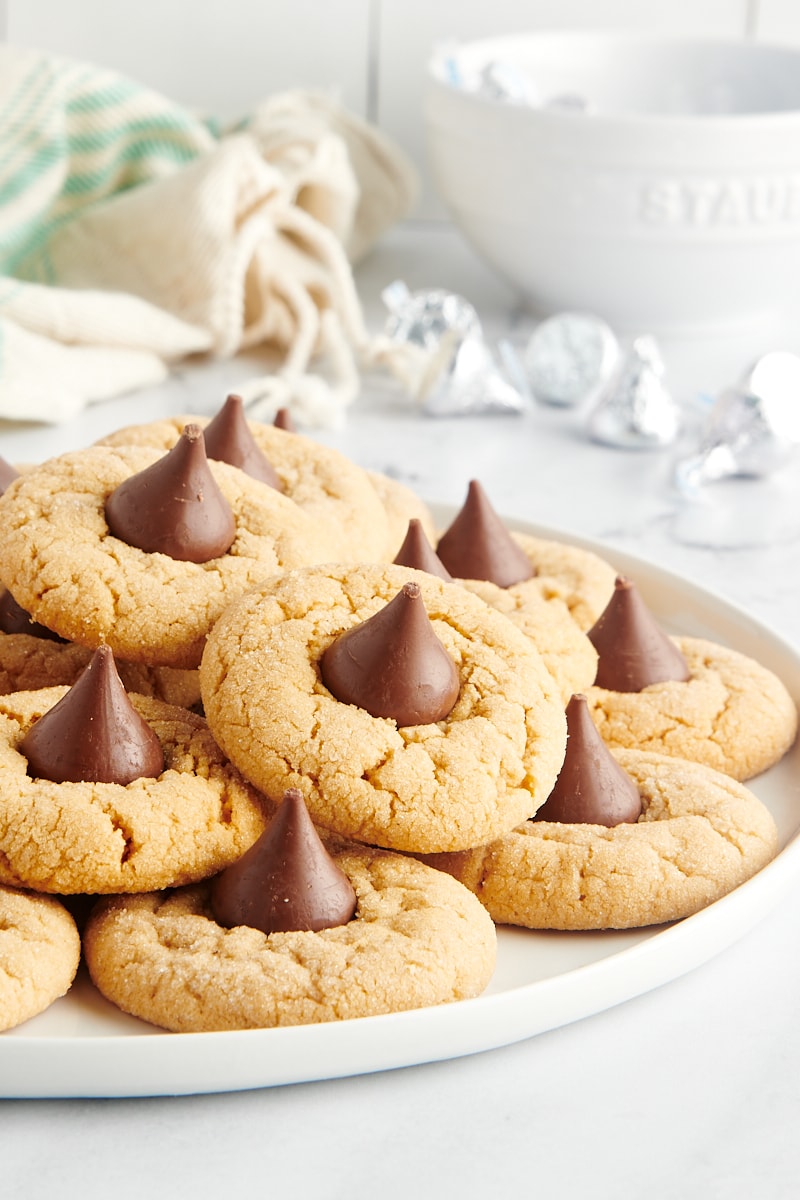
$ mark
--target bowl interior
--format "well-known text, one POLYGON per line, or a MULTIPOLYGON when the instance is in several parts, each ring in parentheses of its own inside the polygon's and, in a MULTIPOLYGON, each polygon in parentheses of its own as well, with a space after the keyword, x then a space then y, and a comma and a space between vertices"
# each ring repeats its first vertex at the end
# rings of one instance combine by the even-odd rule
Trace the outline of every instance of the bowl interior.
POLYGON ((437 52, 431 64, 432 75, 441 82, 449 82, 448 62, 454 55, 461 71, 473 76, 490 63, 510 64, 524 74, 543 103, 565 94, 576 94, 586 101, 594 113, 615 116, 711 116, 800 112, 800 50, 746 42, 578 32, 556 32, 512 35, 473 42, 437 52))

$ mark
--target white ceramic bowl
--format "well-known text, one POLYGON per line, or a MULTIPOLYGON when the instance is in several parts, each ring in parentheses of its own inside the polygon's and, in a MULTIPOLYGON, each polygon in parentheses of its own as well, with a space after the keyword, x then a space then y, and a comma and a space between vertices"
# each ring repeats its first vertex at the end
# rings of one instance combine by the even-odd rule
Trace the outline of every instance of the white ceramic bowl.
POLYGON ((772 327, 800 308, 800 51, 749 43, 576 32, 520 34, 465 44, 455 50, 458 67, 468 75, 493 62, 507 63, 530 79, 542 99, 574 92, 588 100, 587 112, 510 104, 448 83, 451 50, 438 52, 432 59, 426 113, 430 164, 437 190, 469 242, 496 270, 516 287, 539 316, 577 308, 601 315, 619 331, 678 334, 772 327))

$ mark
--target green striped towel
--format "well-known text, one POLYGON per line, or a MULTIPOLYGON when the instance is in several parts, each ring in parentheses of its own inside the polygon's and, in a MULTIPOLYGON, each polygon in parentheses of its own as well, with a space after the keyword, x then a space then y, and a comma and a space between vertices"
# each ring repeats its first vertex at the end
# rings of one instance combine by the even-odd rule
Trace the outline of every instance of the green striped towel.
POLYGON ((249 399, 263 397, 268 408, 294 402, 299 418, 313 424, 337 421, 358 387, 356 356, 366 340, 349 258, 364 251, 390 223, 406 213, 414 197, 415 174, 396 149, 371 128, 324 97, 296 91, 271 98, 226 134, 174 102, 112 71, 10 46, 0 46, 0 418, 62 420, 91 402, 163 380, 173 362, 198 351, 229 356, 243 348, 266 343, 276 348, 280 367, 273 376, 241 385, 249 399), (312 357, 324 354, 338 366, 338 377, 327 381, 308 374, 312 357))

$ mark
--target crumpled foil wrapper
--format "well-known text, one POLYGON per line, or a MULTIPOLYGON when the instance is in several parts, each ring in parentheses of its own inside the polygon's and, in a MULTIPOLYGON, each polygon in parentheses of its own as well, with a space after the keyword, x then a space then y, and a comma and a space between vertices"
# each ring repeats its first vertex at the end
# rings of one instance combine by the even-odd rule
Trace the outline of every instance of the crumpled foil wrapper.
POLYGON ((704 484, 732 476, 768 477, 783 467, 798 454, 800 446, 800 357, 788 352, 776 351, 764 355, 745 374, 739 383, 724 390, 715 402, 695 454, 679 461, 675 470, 676 484, 685 490, 695 489, 704 484))
POLYGON ((487 413, 520 413, 527 405, 524 374, 509 343, 501 343, 496 354, 486 341, 475 309, 462 296, 439 289, 411 292, 403 281, 395 281, 384 290, 382 297, 390 312, 375 355, 377 361, 389 367, 427 414, 432 416, 471 415, 487 413))
POLYGON ((589 416, 587 426, 590 437, 607 445, 633 449, 661 448, 675 440, 680 426, 679 408, 664 382, 664 365, 656 340, 649 335, 642 335, 634 339, 589 416))

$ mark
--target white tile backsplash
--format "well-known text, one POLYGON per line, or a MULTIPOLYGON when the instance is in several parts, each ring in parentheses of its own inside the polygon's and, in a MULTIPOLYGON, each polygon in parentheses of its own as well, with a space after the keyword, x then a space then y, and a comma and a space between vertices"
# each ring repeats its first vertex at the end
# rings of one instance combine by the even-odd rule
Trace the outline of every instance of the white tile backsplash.
POLYGON ((765 40, 800 42, 800 0, 599 0, 307 0, 112 0, 0 0, 0 34, 12 41, 95 62, 120 70, 192 107, 227 119, 244 114, 257 100, 293 86, 321 88, 334 93, 353 111, 376 121, 406 149, 423 173, 423 192, 415 215, 426 220, 444 215, 425 179, 423 110, 426 64, 433 44, 447 38, 466 39, 539 27, 634 29, 719 36, 757 36, 765 40))
POLYGON ((267 96, 292 87, 317 87, 336 94, 354 112, 366 116, 370 50, 371 0, 202 0, 5 0, 8 10, 7 36, 10 41, 110 67, 134 78, 188 106, 226 119, 239 117, 267 96))

